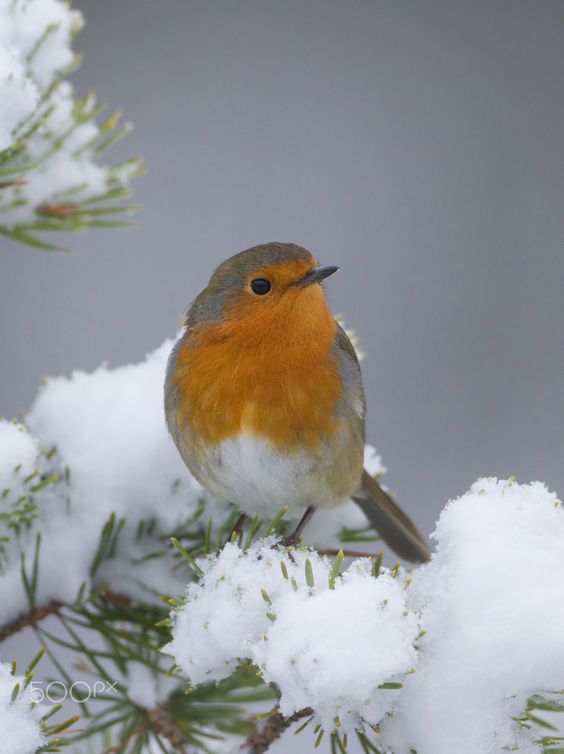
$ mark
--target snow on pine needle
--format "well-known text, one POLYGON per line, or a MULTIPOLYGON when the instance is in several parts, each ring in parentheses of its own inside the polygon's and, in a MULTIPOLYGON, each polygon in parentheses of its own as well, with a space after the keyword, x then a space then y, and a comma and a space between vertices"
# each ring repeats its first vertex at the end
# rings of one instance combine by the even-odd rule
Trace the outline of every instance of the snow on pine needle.
POLYGON ((71 727, 79 719, 75 716, 52 725, 52 717, 62 708, 62 704, 43 703, 42 696, 34 686, 34 669, 45 653, 42 649, 30 662, 22 675, 16 675, 16 663, 0 663, 0 751, 4 754, 35 754, 41 752, 60 751, 63 744, 63 736, 71 732, 71 727))
MULTIPOLYGON (((29 569, 35 558, 37 530, 42 532, 35 600, 39 605, 54 600, 72 603, 83 584, 111 583, 113 588, 145 599, 174 589, 173 560, 167 557, 144 559, 160 546, 165 556, 170 546, 169 538, 203 507, 204 492, 186 470, 167 435, 162 408, 162 377, 171 343, 166 343, 141 363, 111 370, 103 367, 89 374, 77 371, 69 378, 47 379, 25 421, 28 433, 8 422, 0 421, 0 457, 6 458, 5 488, 10 490, 0 501, 0 532, 10 539, 4 543, 4 559, 0 558, 0 624, 8 621, 27 609, 28 596, 22 586, 20 553, 24 553, 29 569), (34 507, 34 521, 16 531, 2 526, 3 518, 14 511, 14 504, 23 491, 14 487, 26 474, 29 481, 25 492, 34 507), (100 552, 102 532, 109 521, 113 532, 100 552), (21 464, 19 471, 9 470, 21 464)), ((227 515, 225 505, 215 509, 218 520, 227 515)), ((214 502, 209 500, 207 515, 214 515, 214 502)), ((178 589, 187 576, 179 574, 178 589)), ((208 524, 196 521, 194 529, 208 524)))
POLYGON ((265 682, 275 684, 280 692, 280 710, 286 717, 306 707, 312 708, 319 723, 331 732, 337 724, 342 732, 368 723, 375 725, 392 709, 400 686, 414 665, 416 654, 414 646, 420 631, 416 615, 407 609, 404 576, 398 574, 394 577, 384 568, 376 578, 369 559, 355 561, 343 575, 339 571, 339 558, 335 563, 311 550, 295 549, 290 557, 286 551, 271 548, 275 539, 269 538, 253 545, 245 552, 234 543, 227 544, 219 554, 199 561, 203 574, 200 582, 189 584, 185 604, 174 615, 173 639, 163 650, 173 656, 192 684, 228 677, 242 660, 253 662, 265 682))
MULTIPOLYGON (((478 480, 464 496, 450 502, 442 513, 434 534, 438 546, 431 563, 416 571, 409 592, 409 606, 420 613, 426 634, 421 640, 417 672, 411 676, 400 697, 396 716, 388 720, 383 727, 384 738, 395 754, 404 754, 416 748, 417 754, 496 754, 516 750, 524 754, 539 753, 542 745, 534 742, 547 733, 560 734, 534 726, 534 717, 544 718, 547 709, 563 707, 564 695, 544 693, 564 688, 564 508, 542 483, 518 484, 513 480, 486 478, 478 480)), ((562 744, 558 742, 546 751, 559 751, 562 744)))
POLYGON ((287 716, 310 706, 318 723, 328 732, 379 725, 381 750, 402 754, 496 754, 513 749, 528 754, 560 751, 558 733, 537 723, 551 712, 564 711, 564 656, 562 641, 564 634, 564 508, 542 483, 519 485, 513 480, 479 479, 467 494, 447 504, 434 535, 439 547, 430 564, 416 569, 407 579, 401 570, 395 577, 383 568, 375 579, 368 559, 355 561, 339 576, 331 562, 310 550, 298 549, 289 554, 272 548, 272 540, 258 542, 245 552, 232 542, 218 554, 198 561, 202 578, 188 586, 184 604, 173 613, 173 639, 165 647, 192 684, 228 677, 241 661, 253 663, 264 680, 279 689, 279 711, 287 716))
POLYGON ((0 750, 10 754, 33 754, 40 747, 46 743, 40 724, 40 720, 44 712, 33 703, 32 691, 28 688, 24 689, 25 679, 21 676, 14 676, 10 665, 6 663, 0 663, 0 723, 1 739, 0 750))
POLYGON ((61 0, 0 0, 0 174, 0 234, 43 248, 54 248, 36 234, 51 230, 75 230, 89 226, 110 226, 115 224, 107 215, 129 209, 112 201, 128 195, 127 183, 141 168, 138 160, 110 167, 102 161, 105 150, 128 132, 131 126, 119 126, 119 113, 114 113, 100 124, 96 120, 104 109, 91 94, 80 100, 76 98, 72 85, 64 78, 81 61, 70 45, 83 24, 82 15, 61 0))
POLYGON ((22 425, 14 422, 2 421, 0 425, 0 493, 5 497, 16 488, 20 487, 20 479, 25 477, 33 471, 36 458, 39 450, 37 442, 28 434, 22 425))

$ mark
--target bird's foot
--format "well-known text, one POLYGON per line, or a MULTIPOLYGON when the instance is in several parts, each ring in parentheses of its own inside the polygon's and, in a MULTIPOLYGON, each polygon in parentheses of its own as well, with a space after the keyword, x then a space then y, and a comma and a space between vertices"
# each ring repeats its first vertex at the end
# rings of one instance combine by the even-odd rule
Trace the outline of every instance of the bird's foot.
POLYGON ((234 539, 238 539, 241 534, 243 530, 244 525, 247 519, 247 514, 242 513, 239 517, 229 536, 228 543, 234 539))
POLYGON ((299 532, 293 532, 272 545, 272 549, 277 549, 295 547, 301 542, 301 537, 299 532))
POLYGON ((301 533, 314 514, 315 510, 311 505, 306 510, 295 530, 284 538, 272 546, 275 548, 284 548, 295 547, 301 542, 301 533))

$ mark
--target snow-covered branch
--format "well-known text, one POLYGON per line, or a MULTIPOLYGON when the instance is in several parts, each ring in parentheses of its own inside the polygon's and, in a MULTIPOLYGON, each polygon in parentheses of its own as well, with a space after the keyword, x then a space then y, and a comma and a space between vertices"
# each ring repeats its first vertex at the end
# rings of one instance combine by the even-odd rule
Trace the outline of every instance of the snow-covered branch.
POLYGON ((314 714, 310 708, 305 708, 289 717, 285 717, 279 712, 270 715, 265 719, 259 723, 253 733, 249 736, 241 747, 240 754, 264 754, 276 740, 277 740, 295 723, 305 718, 309 718, 314 714))
POLYGON ((79 64, 80 58, 71 48, 72 40, 83 24, 80 13, 61 0, 0 0, 0 175, 0 234, 42 248, 53 249, 42 237, 44 232, 56 230, 76 230, 86 227, 111 227, 124 223, 111 220, 112 214, 129 210, 114 201, 128 196, 128 182, 140 169, 140 161, 132 160, 120 165, 109 166, 103 162, 105 150, 130 131, 130 125, 119 126, 120 114, 115 112, 99 124, 97 119, 104 109, 90 92, 84 99, 77 99, 66 76, 79 64))
POLYGON ((251 662, 264 681, 279 689, 279 711, 288 718, 311 706, 313 724, 332 737, 377 729, 382 750, 423 754, 498 754, 503 750, 540 751, 531 724, 535 709, 561 709, 549 692, 561 688, 564 675, 562 589, 561 573, 564 566, 564 508, 543 484, 519 485, 515 480, 479 479, 467 494, 447 504, 436 529, 437 550, 431 563, 410 574, 372 568, 366 560, 352 562, 341 575, 339 557, 332 563, 310 550, 278 551, 271 540, 262 540, 245 551, 230 543, 217 555, 197 562, 203 576, 188 587, 184 604, 176 610, 172 642, 166 647, 192 684, 228 676, 240 662, 251 662))

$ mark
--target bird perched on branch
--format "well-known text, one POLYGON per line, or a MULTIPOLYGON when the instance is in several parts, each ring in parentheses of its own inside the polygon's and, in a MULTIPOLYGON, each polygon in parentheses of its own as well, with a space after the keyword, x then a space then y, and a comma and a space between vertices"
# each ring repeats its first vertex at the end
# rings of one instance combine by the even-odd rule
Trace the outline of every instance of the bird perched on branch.
POLYGON ((272 517, 285 505, 291 517, 302 519, 293 533, 282 544, 297 544, 302 530, 317 508, 333 508, 353 497, 386 543, 403 559, 422 562, 429 559, 429 548, 415 524, 364 469, 365 401, 359 364, 352 344, 330 312, 321 283, 339 268, 320 265, 309 251, 293 244, 267 243, 241 252, 222 262, 188 311, 185 330, 170 355, 165 384, 165 409, 168 428, 187 467, 204 488, 218 498, 233 503, 244 514, 272 517))

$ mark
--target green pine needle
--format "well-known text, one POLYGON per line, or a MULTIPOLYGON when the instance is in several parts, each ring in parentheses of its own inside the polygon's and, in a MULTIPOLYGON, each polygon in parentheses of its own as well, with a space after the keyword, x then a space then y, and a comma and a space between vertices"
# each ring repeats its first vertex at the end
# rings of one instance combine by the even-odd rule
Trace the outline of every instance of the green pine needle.
POLYGON ((201 578, 205 575, 203 571, 198 565, 194 559, 181 544, 176 538, 172 537, 171 541, 174 547, 184 558, 190 565, 199 577, 201 578))

